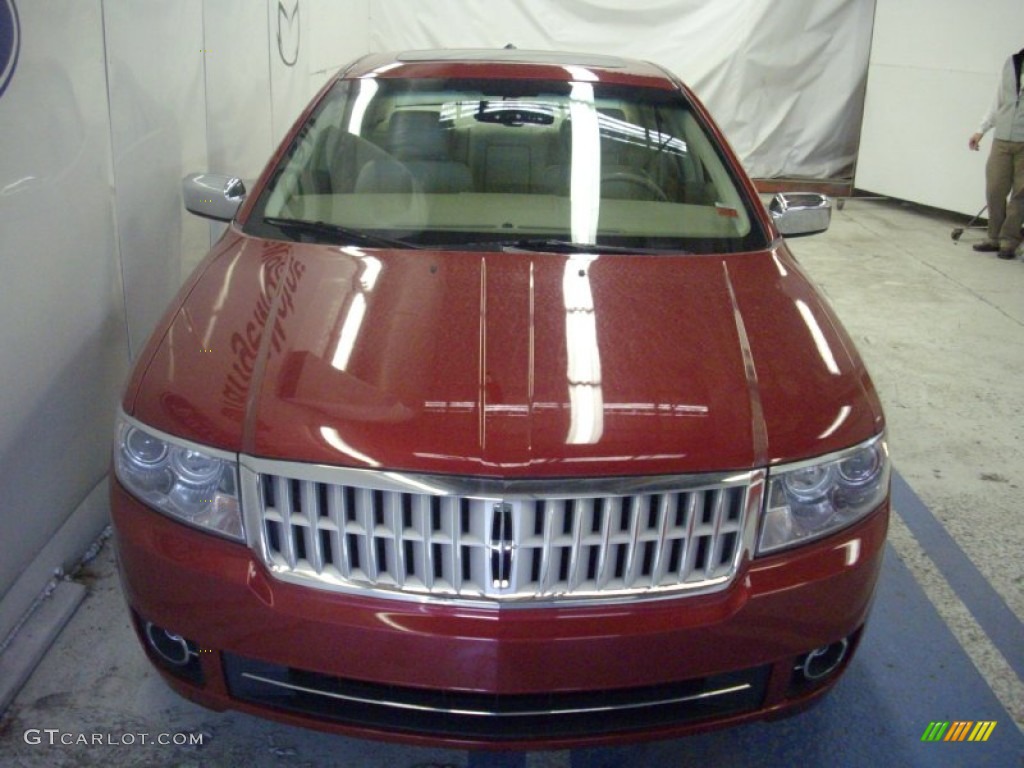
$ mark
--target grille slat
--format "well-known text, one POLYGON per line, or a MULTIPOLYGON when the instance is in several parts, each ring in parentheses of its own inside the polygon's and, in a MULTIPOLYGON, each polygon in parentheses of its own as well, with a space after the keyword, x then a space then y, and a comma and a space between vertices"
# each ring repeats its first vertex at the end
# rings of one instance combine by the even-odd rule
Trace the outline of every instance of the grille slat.
POLYGON ((541 501, 538 505, 538 513, 541 517, 543 528, 543 545, 539 581, 539 591, 543 593, 550 590, 552 578, 551 574, 554 557, 552 550, 553 530, 555 523, 555 516, 551 513, 554 502, 541 501))
POLYGON ((275 482, 283 532, 282 540, 283 548, 282 554, 288 566, 294 569, 297 564, 297 559, 294 538, 294 530, 292 518, 293 510, 291 482, 284 478, 277 478, 275 482))
POLYGON ((657 540, 651 579, 652 586, 661 586, 668 566, 669 528, 670 517, 675 514, 673 507, 677 499, 677 494, 666 493, 660 496, 658 505, 657 540))
MULTIPOLYGON (((591 491, 569 496, 555 481, 545 481, 540 494, 535 484, 481 481, 470 490, 454 493, 411 478, 403 489, 394 488, 394 472, 384 482, 378 473, 338 469, 340 482, 331 482, 331 468, 319 468, 327 480, 300 471, 290 477, 285 462, 269 462, 275 471, 250 472, 260 548, 265 564, 280 578, 320 588, 373 594, 377 596, 496 602, 610 599, 722 588, 734 577, 744 549, 751 487, 761 488, 757 472, 703 484, 686 475, 678 488, 660 487, 657 477, 650 480, 653 491, 635 491, 648 481, 632 478, 621 481, 627 492, 591 491)), ((588 487, 579 481, 565 481, 565 489, 588 487)))
POLYGON ((412 574, 428 592, 434 588, 434 566, 431 554, 431 543, 432 539, 430 497, 420 495, 413 497, 413 528, 419 536, 419 541, 414 544, 415 559, 412 565, 412 574))
POLYGON ((710 578, 717 564, 720 553, 720 547, 721 543, 720 536, 723 521, 722 519, 725 511, 724 506, 724 495, 720 492, 715 491, 714 495, 713 510, 712 514, 714 523, 714 532, 711 539, 709 556, 705 569, 705 578, 710 578))
POLYGON ((583 527, 592 514, 593 504, 593 499, 578 499, 568 505, 574 510, 572 525, 573 544, 570 553, 569 581, 568 588, 569 592, 573 592, 578 589, 582 580, 581 575, 581 569, 585 567, 586 559, 586 552, 583 546, 583 527))
POLYGON ((305 512, 305 516, 308 526, 305 535, 305 546, 306 558, 313 570, 318 574, 323 573, 324 559, 324 554, 319 532, 320 513, 319 496, 319 489, 315 483, 305 480, 301 485, 302 508, 305 512))
POLYGON ((337 485, 328 485, 326 494, 327 502, 327 514, 331 524, 331 545, 332 555, 330 562, 344 580, 351 577, 351 568, 348 548, 344 545, 345 533, 345 499, 342 487, 337 485))
POLYGON ((378 575, 374 547, 370 545, 374 527, 373 490, 358 488, 354 492, 356 525, 351 528, 357 543, 358 564, 364 572, 364 578, 371 583, 376 583, 378 575))
POLYGON ((646 514, 646 509, 650 496, 630 496, 630 537, 628 546, 626 550, 625 585, 628 589, 634 587, 640 575, 640 570, 643 560, 640 537, 642 527, 646 514))
POLYGON ((460 499, 450 497, 443 500, 443 507, 447 513, 443 518, 447 523, 448 540, 451 544, 446 548, 442 544, 440 552, 443 558, 442 572, 445 580, 453 592, 457 593, 461 590, 462 582, 462 550, 460 542, 461 525, 460 518, 460 499))
POLYGON ((601 511, 601 518, 599 522, 600 540, 598 547, 598 556, 596 568, 596 589, 601 592, 609 582, 610 566, 609 552, 612 520, 614 515, 613 508, 618 499, 604 499, 597 505, 601 511))
POLYGON ((390 525, 391 541, 387 543, 389 555, 389 567, 393 572, 395 580, 399 586, 404 586, 406 582, 406 570, 404 538, 403 512, 406 494, 387 494, 388 500, 386 519, 390 525))
POLYGON ((703 492, 696 492, 689 495, 687 500, 686 523, 686 535, 683 541, 683 549, 680 567, 678 571, 679 583, 685 583, 686 575, 692 572, 695 560, 699 547, 695 544, 694 537, 699 516, 703 507, 703 492))

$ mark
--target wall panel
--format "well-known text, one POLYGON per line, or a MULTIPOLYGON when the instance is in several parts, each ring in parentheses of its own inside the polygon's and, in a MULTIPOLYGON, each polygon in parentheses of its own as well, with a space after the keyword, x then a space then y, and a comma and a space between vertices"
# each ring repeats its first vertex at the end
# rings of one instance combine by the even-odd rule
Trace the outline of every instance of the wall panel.
POLYGON ((309 40, 311 7, 309 3, 298 0, 267 0, 267 21, 269 33, 268 58, 270 77, 272 142, 275 146, 284 137, 315 91, 309 73, 309 40))
POLYGON ((980 152, 969 152, 967 144, 995 94, 999 70, 1008 55, 1024 46, 1024 4, 1017 0, 978 0, 969 4, 960 0, 878 0, 855 185, 866 190, 973 216, 984 204, 984 165, 992 141, 989 133, 980 152))
POLYGON ((208 0, 204 5, 206 94, 208 155, 206 169, 216 173, 230 173, 245 178, 255 178, 261 170, 272 148, 272 105, 270 83, 268 8, 266 4, 249 0, 208 0))
POLYGON ((53 570, 80 555, 103 522, 94 519, 79 532, 84 541, 66 541, 39 560, 37 556, 106 475, 115 403, 127 366, 126 327, 116 235, 101 5, 79 0, 42 0, 19 4, 21 45, 17 68, 0 102, 0 265, 4 287, 0 311, 0 365, 3 395, 0 411, 0 526, 5 544, 0 549, 0 643, 43 588, 53 570), (16 581, 26 571, 37 575, 38 580, 16 581))
POLYGON ((180 181, 186 173, 206 166, 206 118, 204 84, 203 0, 186 0, 149 4, 143 14, 134 0, 103 0, 115 190, 119 241, 122 256, 131 354, 137 353, 182 279, 182 254, 196 252, 208 246, 208 225, 183 211, 180 181), (174 34, 151 35, 152 29, 173 30, 174 34))
POLYGON ((326 79, 354 59, 370 52, 371 0, 351 0, 341 3, 330 0, 304 0, 310 7, 310 16, 313 20, 309 25, 309 71, 314 90, 320 87, 326 79))

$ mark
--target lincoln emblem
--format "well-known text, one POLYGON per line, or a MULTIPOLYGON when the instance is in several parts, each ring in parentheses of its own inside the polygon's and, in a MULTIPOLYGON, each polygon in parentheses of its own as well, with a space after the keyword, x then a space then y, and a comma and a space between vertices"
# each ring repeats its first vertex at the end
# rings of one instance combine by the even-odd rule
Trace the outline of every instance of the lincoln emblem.
POLYGON ((507 502, 498 502, 493 505, 490 536, 488 546, 490 557, 490 567, 491 587, 498 589, 508 589, 511 585, 511 574, 515 548, 513 528, 513 506, 507 502))

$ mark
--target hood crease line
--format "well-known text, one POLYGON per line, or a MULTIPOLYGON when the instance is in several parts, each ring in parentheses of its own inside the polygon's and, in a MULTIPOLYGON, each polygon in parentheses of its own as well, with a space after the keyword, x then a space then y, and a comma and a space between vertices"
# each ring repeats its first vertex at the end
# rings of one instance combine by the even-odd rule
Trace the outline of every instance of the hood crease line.
POLYGON ((751 426, 754 460, 755 466, 766 466, 768 462, 768 437, 755 364, 751 347, 737 298, 729 273, 728 264, 722 261, 723 273, 732 308, 743 359, 743 364, 751 410, 751 426))

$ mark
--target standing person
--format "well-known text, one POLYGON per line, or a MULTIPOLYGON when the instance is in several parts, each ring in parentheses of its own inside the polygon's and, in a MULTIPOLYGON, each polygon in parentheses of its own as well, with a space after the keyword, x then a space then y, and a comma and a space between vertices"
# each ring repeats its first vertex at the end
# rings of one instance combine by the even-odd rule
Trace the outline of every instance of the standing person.
POLYGON ((989 213, 987 239, 975 245, 974 251, 997 252, 1000 259, 1013 259, 1021 240, 1021 228, 1024 223, 1024 106, 1021 102, 1024 59, 1024 49, 1009 57, 1004 65, 995 99, 982 121, 977 132, 970 137, 969 146, 971 150, 978 150, 983 136, 990 128, 995 128, 992 147, 986 166, 986 200, 989 213))

